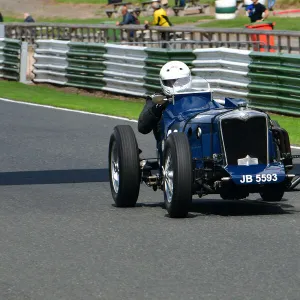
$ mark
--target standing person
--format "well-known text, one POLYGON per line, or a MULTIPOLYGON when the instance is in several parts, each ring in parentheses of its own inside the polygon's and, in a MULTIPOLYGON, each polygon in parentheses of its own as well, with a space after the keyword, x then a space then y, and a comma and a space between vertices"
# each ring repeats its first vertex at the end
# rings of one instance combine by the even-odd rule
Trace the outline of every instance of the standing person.
MULTIPOLYGON (((156 26, 168 27, 172 26, 172 24, 169 20, 166 11, 162 8, 159 0, 154 0, 151 5, 154 11, 153 16, 153 21, 151 24, 151 25, 156 26)), ((161 39, 167 41, 169 40, 169 32, 162 32, 161 35, 161 39)), ((148 29, 149 25, 149 21, 145 21, 145 28, 148 29)), ((167 48, 167 44, 163 44, 163 48, 167 48)))
POLYGON ((35 21, 29 13, 24 13, 24 22, 28 23, 35 22, 35 21))
POLYGON ((0 22, 1 22, 5 21, 3 20, 3 16, 1 12, 0 13, 0 22))
MULTIPOLYGON (((34 26, 30 26, 25 29, 22 30, 22 35, 25 35, 25 37, 21 39, 24 40, 26 40, 32 42, 30 43, 34 43, 36 32, 36 28, 35 30, 34 26)), ((34 23, 35 21, 29 13, 24 13, 24 22, 27 23, 34 23)))
POLYGON ((253 4, 249 5, 246 9, 248 13, 248 15, 251 21, 251 23, 262 21, 263 21, 269 16, 269 12, 267 8, 256 0, 252 0, 253 4))
MULTIPOLYGON (((121 11, 123 18, 122 22, 117 21, 116 24, 117 25, 124 25, 139 24, 139 22, 137 18, 137 16, 133 15, 134 14, 128 12, 128 10, 127 6, 123 6, 121 10, 121 11)), ((134 37, 134 30, 131 30, 129 33, 130 39, 128 40, 132 41, 134 37)))

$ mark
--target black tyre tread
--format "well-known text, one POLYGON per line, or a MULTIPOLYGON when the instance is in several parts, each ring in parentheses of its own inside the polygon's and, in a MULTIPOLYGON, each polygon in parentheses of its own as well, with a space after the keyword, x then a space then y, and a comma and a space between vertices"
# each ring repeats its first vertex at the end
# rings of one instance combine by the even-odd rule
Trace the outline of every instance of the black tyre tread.
MULTIPOLYGON (((120 181, 118 194, 116 194, 112 188, 113 197, 115 201, 116 207, 131 207, 135 206, 138 198, 140 187, 140 175, 139 152, 138 147, 135 135, 130 125, 119 125, 114 128, 114 131, 111 137, 110 148, 114 139, 118 145, 119 157, 120 181)), ((111 179, 111 173, 110 176, 111 179)))
POLYGON ((264 191, 260 192, 260 195, 263 201, 270 202, 278 202, 282 200, 284 193, 285 190, 283 185, 279 185, 275 186, 273 185, 269 185, 264 187, 264 191))
POLYGON ((173 133, 168 137, 165 150, 168 151, 169 148, 172 156, 174 172, 173 187, 173 200, 171 204, 166 201, 166 207, 171 218, 172 217, 179 218, 186 217, 192 200, 192 161, 189 143, 187 138, 184 133, 173 133), (175 173, 175 167, 177 171, 175 173))

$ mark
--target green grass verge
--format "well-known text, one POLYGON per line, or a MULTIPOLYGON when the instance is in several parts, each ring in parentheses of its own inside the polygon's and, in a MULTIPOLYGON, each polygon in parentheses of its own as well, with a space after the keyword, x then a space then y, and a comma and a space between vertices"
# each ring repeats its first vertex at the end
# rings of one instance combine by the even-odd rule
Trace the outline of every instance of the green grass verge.
MULTIPOLYGON (((73 93, 69 93, 52 88, 43 86, 26 85, 16 82, 12 82, 0 80, 1 97, 20 101, 54 106, 55 107, 59 107, 85 111, 105 114, 125 117, 131 119, 137 119, 143 107, 144 102, 139 99, 135 101, 125 101, 112 98, 102 98, 91 96, 80 95, 73 93)), ((274 119, 278 121, 280 125, 288 131, 290 135, 291 142, 296 145, 300 145, 300 118, 283 116, 275 114, 271 114, 272 119, 274 119)))
POLYGON ((132 119, 136 119, 143 107, 143 102, 124 101, 116 99, 102 98, 92 96, 88 96, 64 92, 56 89, 43 86, 39 86, 27 85, 16 82, 1 81, 0 82, 1 97, 20 101, 40 104, 49 105, 56 107, 59 107, 98 113, 124 117, 132 119))

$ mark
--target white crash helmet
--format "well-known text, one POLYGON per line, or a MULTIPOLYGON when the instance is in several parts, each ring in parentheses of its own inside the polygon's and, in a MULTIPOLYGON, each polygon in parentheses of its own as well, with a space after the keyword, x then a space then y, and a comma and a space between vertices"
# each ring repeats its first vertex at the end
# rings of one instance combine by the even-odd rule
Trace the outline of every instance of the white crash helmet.
POLYGON ((161 86, 165 95, 171 95, 178 92, 183 91, 191 87, 191 83, 192 81, 191 76, 191 72, 189 68, 185 63, 178 61, 170 61, 163 66, 160 71, 160 80, 161 86), (177 83, 174 85, 175 81, 177 83))

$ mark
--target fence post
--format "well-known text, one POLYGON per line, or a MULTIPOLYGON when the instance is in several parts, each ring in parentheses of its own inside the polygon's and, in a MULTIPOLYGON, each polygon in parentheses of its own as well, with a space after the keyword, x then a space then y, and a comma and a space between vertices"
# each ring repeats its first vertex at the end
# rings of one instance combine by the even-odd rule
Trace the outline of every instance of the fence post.
POLYGON ((28 42, 22 42, 21 47, 20 67, 20 77, 19 82, 23 83, 27 83, 27 68, 28 50, 28 42))
POLYGON ((0 24, 0 38, 5 38, 5 25, 4 24, 0 24))

